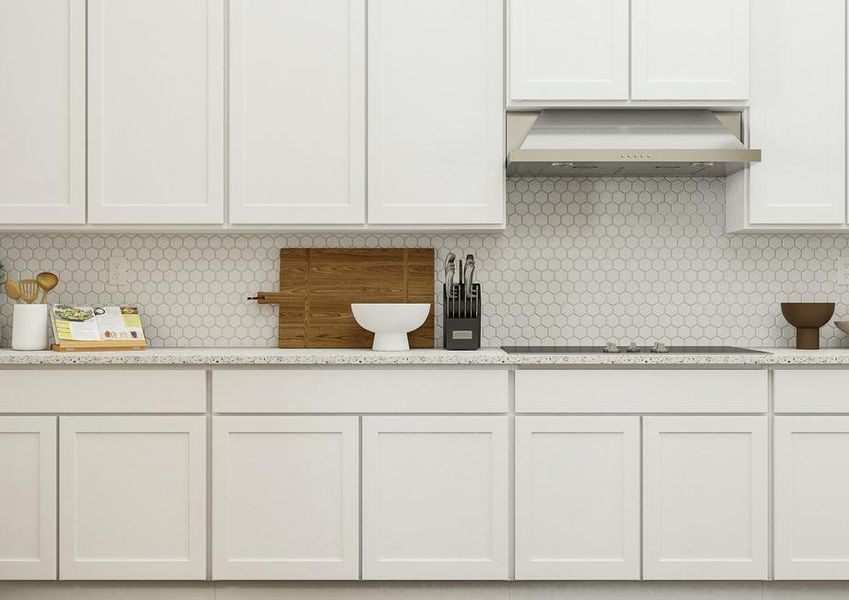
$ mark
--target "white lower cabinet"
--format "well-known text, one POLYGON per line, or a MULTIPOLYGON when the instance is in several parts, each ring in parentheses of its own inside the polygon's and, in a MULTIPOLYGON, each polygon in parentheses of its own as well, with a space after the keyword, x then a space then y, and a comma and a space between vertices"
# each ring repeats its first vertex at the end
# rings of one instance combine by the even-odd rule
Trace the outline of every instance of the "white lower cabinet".
POLYGON ((634 580, 640 578, 640 417, 603 416, 599 417, 516 417, 516 534, 516 579, 569 579, 574 580, 613 579, 634 580))
POLYGON ((774 579, 822 580, 833 579, 849 579, 849 460, 849 417, 775 417, 774 435, 774 579))
POLYGON ((56 417, 16 417, 0 417, 0 580, 21 579, 25 580, 56 579, 56 491, 57 487, 56 458, 56 417))
POLYGON ((730 417, 691 416, 687 417, 644 417, 643 579, 692 580, 762 580, 768 578, 768 452, 767 417, 734 416, 730 417))
POLYGON ((502 416, 419 417, 363 417, 362 497, 363 575, 365 579, 423 580, 508 579, 508 417, 502 416))
POLYGON ((204 416, 142 416, 108 417, 60 417, 60 489, 59 496, 60 578, 129 580, 204 579, 206 575, 206 427, 204 416))
POLYGON ((212 559, 214 579, 357 579, 359 575, 359 417, 262 417, 213 417, 212 559))

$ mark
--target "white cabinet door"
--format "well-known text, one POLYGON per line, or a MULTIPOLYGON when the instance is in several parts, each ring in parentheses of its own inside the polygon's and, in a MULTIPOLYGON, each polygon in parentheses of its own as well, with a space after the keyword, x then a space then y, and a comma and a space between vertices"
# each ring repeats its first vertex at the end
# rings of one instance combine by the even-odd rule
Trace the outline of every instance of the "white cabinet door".
POLYGON ((85 0, 1 0, 0 5, 0 147, 0 224, 64 224, 85 222, 85 0))
POLYGON ((639 579, 640 575, 640 417, 516 417, 516 579, 562 579, 583 580, 606 579, 639 579))
POLYGON ((815 2, 800 2, 796 0, 752 0, 753 22, 757 24, 752 33, 752 96, 750 112, 750 146, 762 149, 762 162, 753 164, 750 169, 748 222, 752 224, 842 224, 846 222, 846 55, 846 0, 819 0, 815 2))
POLYGON ((20 579, 24 580, 55 579, 57 554, 56 539, 56 497, 57 483, 56 460, 56 419, 52 417, 0 417, 0 580, 20 579))
POLYGON ((725 580, 767 579, 768 492, 767 417, 694 417, 644 417, 643 579, 692 580, 712 579, 725 580))
POLYGON ((776 417, 774 433, 774 466, 775 472, 774 495, 774 579, 849 580, 849 456, 849 417, 776 417))
POLYGON ((212 499, 213 521, 213 578, 218 579, 357 579, 359 575, 359 423, 357 417, 213 417, 213 486, 212 499))
POLYGON ((596 100, 627 100, 629 96, 629 0, 509 0, 509 79, 510 99, 519 101, 596 100))
POLYGON ((302 224, 365 223, 365 0, 331 0, 306 2, 299 0, 230 0, 229 207, 232 224, 302 224))
POLYGON ((507 504, 507 417, 367 417, 363 418, 363 450, 362 473, 363 497, 362 527, 363 543, 363 578, 368 579, 413 580, 506 579, 508 575, 507 548, 508 517, 507 504))
POLYGON ((375 224, 502 224, 505 217, 505 192, 503 2, 498 0, 368 0, 368 222, 375 224))
POLYGON ((147 224, 215 224, 223 222, 224 25, 223 0, 144 0, 88 0, 88 214, 90 223, 147 224))
POLYGON ((749 98, 749 0, 632 0, 631 98, 641 100, 743 100, 749 98))
POLYGON ((128 417, 60 417, 60 482, 59 505, 60 539, 60 579, 156 580, 179 579, 204 579, 206 575, 206 460, 205 417, 153 417, 132 416, 128 417))

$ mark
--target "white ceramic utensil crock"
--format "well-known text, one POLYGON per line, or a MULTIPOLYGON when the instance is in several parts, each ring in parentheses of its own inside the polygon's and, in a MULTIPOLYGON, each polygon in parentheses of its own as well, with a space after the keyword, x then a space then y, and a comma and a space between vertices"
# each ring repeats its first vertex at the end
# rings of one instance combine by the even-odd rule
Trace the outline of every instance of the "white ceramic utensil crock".
POLYGON ((48 350, 48 304, 16 304, 14 308, 12 338, 12 349, 20 351, 33 351, 48 350))

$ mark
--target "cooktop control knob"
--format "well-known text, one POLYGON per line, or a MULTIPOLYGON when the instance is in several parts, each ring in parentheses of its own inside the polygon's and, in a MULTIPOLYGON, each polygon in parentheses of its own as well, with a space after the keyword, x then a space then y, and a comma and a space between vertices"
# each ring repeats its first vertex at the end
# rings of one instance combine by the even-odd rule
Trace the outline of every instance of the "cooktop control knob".
POLYGON ((666 345, 662 342, 655 342, 655 343, 652 349, 652 352, 659 353, 668 353, 669 351, 666 345))
POLYGON ((609 353, 618 353, 619 351, 619 347, 615 341, 608 341, 604 349, 604 352, 609 353))
POLYGON ((636 342, 631 341, 627 349, 627 352, 632 353, 639 353, 641 349, 637 346, 636 342))

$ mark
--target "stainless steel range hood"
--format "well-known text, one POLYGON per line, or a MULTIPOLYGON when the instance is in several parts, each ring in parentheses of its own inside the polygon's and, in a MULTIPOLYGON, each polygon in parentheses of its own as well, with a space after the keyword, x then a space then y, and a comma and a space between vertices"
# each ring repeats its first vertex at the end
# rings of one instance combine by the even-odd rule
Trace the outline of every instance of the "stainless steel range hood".
POLYGON ((527 113, 508 113, 508 143, 507 176, 605 177, 656 176, 664 177, 725 176, 745 168, 749 163, 761 161, 761 151, 747 148, 740 140, 740 113, 715 114, 707 110, 576 110, 566 109, 527 113))

